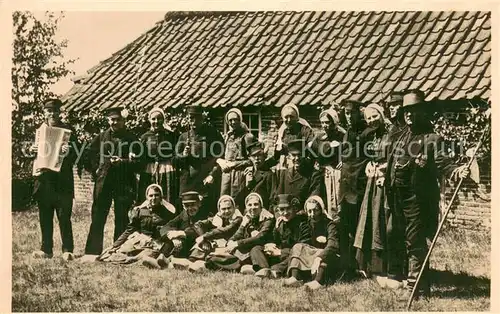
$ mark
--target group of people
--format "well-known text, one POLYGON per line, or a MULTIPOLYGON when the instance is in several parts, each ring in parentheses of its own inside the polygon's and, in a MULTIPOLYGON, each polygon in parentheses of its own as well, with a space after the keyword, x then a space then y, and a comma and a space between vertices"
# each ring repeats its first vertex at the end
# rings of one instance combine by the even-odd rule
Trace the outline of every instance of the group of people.
MULTIPOLYGON (((284 286, 304 286, 313 290, 338 280, 350 280, 361 277, 373 278, 383 287, 411 293, 420 271, 429 265, 422 265, 428 249, 427 241, 436 231, 439 212, 439 178, 455 170, 461 179, 470 175, 467 166, 453 165, 432 125, 432 108, 418 89, 391 93, 389 102, 382 104, 343 100, 340 111, 332 107, 319 114, 322 132, 317 135, 295 105, 285 105, 281 111, 282 123, 273 147, 265 147, 244 125, 242 112, 235 108, 228 110, 224 118, 229 130, 223 137, 215 128, 205 125, 201 106, 188 106, 189 129, 178 136, 165 125, 165 112, 159 107, 148 112, 150 130, 138 138, 126 128, 121 108, 110 108, 106 113, 110 127, 94 138, 86 151, 88 163, 87 168, 94 178, 94 185, 91 224, 82 261, 97 261, 122 264, 138 263, 157 269, 181 268, 193 271, 217 270, 236 271, 264 278, 284 278, 284 286), (112 202, 114 206, 115 225, 113 245, 103 250, 104 227, 112 202)), ((73 259, 73 242, 70 217, 73 195, 73 165, 77 158, 79 145, 73 132, 70 143, 61 149, 66 155, 60 172, 44 171, 37 175, 36 194, 39 206, 43 246, 33 256, 52 258, 52 229, 53 211, 57 213, 63 241, 63 259, 73 259)), ((69 128, 59 120, 60 100, 49 100, 43 105, 48 126, 69 128)), ((424 275, 416 295, 428 295, 429 279, 424 275)))

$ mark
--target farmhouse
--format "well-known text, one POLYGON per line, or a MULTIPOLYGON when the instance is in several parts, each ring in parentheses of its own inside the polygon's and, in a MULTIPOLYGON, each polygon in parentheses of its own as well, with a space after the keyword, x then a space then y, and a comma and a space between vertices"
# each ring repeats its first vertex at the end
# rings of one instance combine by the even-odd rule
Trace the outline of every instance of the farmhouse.
MULTIPOLYGON (((456 118, 467 106, 477 106, 489 101, 491 89, 491 14, 487 12, 170 12, 150 30, 88 71, 86 75, 74 79, 74 85, 63 98, 66 110, 83 111, 93 108, 104 109, 117 104, 137 106, 140 110, 147 111, 154 106, 160 106, 167 111, 193 103, 201 104, 215 119, 215 125, 224 132, 222 118, 229 107, 241 107, 245 119, 252 132, 268 143, 273 141, 279 121, 279 110, 284 104, 291 103, 298 105, 302 116, 315 127, 319 127, 317 115, 322 107, 330 106, 347 98, 354 98, 364 102, 378 102, 387 100, 390 92, 417 87, 425 92, 428 99, 452 114, 448 117, 456 118)), ((450 217, 451 224, 469 228, 489 228, 490 214, 489 192, 490 180, 490 165, 481 167, 480 197, 462 194, 458 205, 450 217)), ((92 183, 85 177, 77 183, 77 202, 91 202, 92 183)))

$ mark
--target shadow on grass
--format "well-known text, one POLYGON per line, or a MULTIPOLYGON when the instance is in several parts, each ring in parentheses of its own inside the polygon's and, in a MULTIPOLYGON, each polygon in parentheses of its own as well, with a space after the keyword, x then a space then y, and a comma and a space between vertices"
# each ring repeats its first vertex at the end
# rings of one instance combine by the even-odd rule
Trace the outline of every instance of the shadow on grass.
POLYGON ((432 296, 442 298, 449 298, 470 299, 478 297, 490 297, 491 287, 491 280, 483 276, 479 277, 472 276, 465 273, 454 273, 450 271, 431 270, 429 274, 432 282, 432 296))

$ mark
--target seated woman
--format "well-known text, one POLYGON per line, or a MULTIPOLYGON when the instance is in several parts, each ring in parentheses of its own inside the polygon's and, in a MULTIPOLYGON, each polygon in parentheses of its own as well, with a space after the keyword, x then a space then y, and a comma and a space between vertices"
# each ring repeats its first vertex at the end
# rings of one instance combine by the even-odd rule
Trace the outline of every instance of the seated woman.
POLYGON ((328 279, 333 279, 334 275, 338 275, 338 271, 340 262, 339 259, 338 218, 333 220, 327 213, 323 200, 317 196, 312 196, 307 199, 304 207, 308 217, 308 223, 311 234, 311 245, 304 243, 298 243, 293 246, 290 255, 287 274, 291 276, 284 281, 284 285, 297 287, 303 284, 303 279, 314 279, 307 283, 306 287, 312 290, 316 290, 324 285, 326 281, 328 272, 328 279))
POLYGON ((189 266, 191 271, 200 271, 205 269, 205 260, 210 254, 215 253, 216 249, 221 249, 226 247, 227 241, 236 231, 239 227, 243 218, 241 213, 236 207, 234 199, 228 195, 222 195, 217 203, 218 211, 216 215, 207 219, 199 221, 195 224, 195 230, 203 232, 195 240, 196 243, 192 249, 188 259, 192 264, 189 266))
POLYGON ((104 251, 98 258, 99 261, 121 264, 128 264, 142 260, 145 265, 151 265, 157 268, 161 268, 162 258, 160 251, 163 244, 160 238, 159 229, 174 217, 176 211, 174 206, 163 199, 163 192, 161 187, 156 184, 150 184, 146 190, 146 200, 141 205, 134 208, 129 212, 130 223, 125 231, 115 242, 112 246, 104 251))
MULTIPOLYGON (((166 257, 186 258, 188 257, 197 237, 203 233, 196 224, 199 221, 207 218, 207 210, 201 210, 201 198, 199 193, 194 191, 191 191, 182 193, 181 198, 184 209, 181 213, 170 221, 160 229, 160 236, 164 243, 162 251, 166 257)), ((168 267, 176 266, 175 263, 176 259, 171 259, 166 261, 168 267)), ((183 261, 179 261, 182 265, 183 261)))
POLYGON ((246 212, 238 229, 234 235, 229 240, 226 246, 225 254, 215 254, 209 257, 206 262, 206 267, 210 269, 217 270, 240 271, 245 274, 255 274, 250 256, 253 249, 261 247, 272 238, 273 227, 275 223, 274 216, 263 207, 263 201, 260 195, 256 193, 250 193, 245 199, 246 212))
POLYGON ((273 233, 273 242, 257 247, 251 251, 251 257, 254 268, 259 269, 255 276, 262 278, 277 278, 284 275, 287 269, 290 255, 291 248, 297 243, 310 243, 310 232, 307 221, 307 216, 298 214, 300 202, 298 198, 288 194, 279 194, 275 200, 275 210, 276 224, 273 233))

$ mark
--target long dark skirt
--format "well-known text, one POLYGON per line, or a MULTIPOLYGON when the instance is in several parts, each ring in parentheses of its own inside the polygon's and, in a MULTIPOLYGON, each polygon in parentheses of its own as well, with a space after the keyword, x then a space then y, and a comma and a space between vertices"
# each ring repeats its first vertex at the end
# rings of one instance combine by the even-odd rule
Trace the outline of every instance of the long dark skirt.
POLYGON ((356 233, 354 245, 356 249, 356 259, 358 263, 358 268, 370 274, 374 273, 383 274, 387 273, 386 256, 387 224, 388 206, 386 206, 386 200, 384 188, 376 185, 377 176, 368 179, 364 196, 361 206, 359 218, 356 233))

